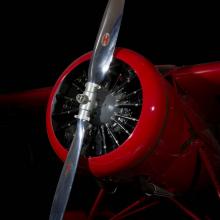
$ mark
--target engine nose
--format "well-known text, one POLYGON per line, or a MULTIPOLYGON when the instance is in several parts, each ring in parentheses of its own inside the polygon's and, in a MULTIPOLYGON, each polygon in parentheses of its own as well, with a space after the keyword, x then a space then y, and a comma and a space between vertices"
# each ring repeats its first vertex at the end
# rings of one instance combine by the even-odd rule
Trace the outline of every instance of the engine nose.
MULTIPOLYGON (((145 158, 152 150, 158 142, 159 137, 166 121, 167 113, 167 98, 166 90, 162 84, 161 77, 150 62, 140 55, 130 50, 121 48, 116 50, 113 63, 111 65, 109 76, 98 91, 95 106, 92 114, 90 124, 83 149, 84 156, 88 158, 88 166, 90 170, 94 175, 99 177, 113 175, 134 166, 145 158)), ((88 53, 72 63, 58 80, 53 90, 48 104, 47 119, 47 127, 49 138, 54 149, 60 158, 64 161, 75 130, 74 112, 78 110, 79 104, 75 98, 77 94, 84 90, 84 84, 87 74, 83 75, 88 66, 89 60, 92 54, 88 53), (61 106, 66 106, 65 111, 61 106)))

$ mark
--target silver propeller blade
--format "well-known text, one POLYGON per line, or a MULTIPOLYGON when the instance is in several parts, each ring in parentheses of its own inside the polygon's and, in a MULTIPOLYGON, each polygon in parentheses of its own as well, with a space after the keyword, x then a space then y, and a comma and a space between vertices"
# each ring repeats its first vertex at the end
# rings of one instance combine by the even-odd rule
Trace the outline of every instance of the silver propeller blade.
POLYGON ((93 83, 100 84, 105 77, 106 74, 109 68, 109 66, 112 60, 119 31, 121 23, 125 1, 126 0, 110 0, 106 8, 102 21, 97 37, 96 42, 94 47, 92 59, 90 63, 88 77, 88 81, 92 82, 93 83))
POLYGON ((77 124, 77 127, 76 131, 75 136, 71 144, 69 152, 61 173, 54 198, 51 210, 49 219, 52 220, 61 220, 63 217, 68 200, 70 192, 72 187, 72 183, 74 179, 76 172, 77 167, 81 149, 82 146, 85 133, 85 129, 87 126, 88 121, 79 120, 77 124))
POLYGON ((109 0, 101 25, 97 38, 95 45, 92 59, 90 63, 88 77, 88 82, 85 91, 81 94, 77 95, 77 100, 80 104, 79 110, 79 114, 74 117, 78 118, 78 119, 76 132, 72 142, 65 162, 62 170, 56 190, 50 214, 49 220, 62 220, 64 214, 71 190, 72 186, 75 176, 80 154, 84 139, 86 130, 88 126, 88 122, 90 119, 90 115, 94 107, 96 98, 96 91, 100 88, 100 84, 103 80, 109 68, 113 55, 120 27, 123 12, 124 4, 125 0, 109 0))

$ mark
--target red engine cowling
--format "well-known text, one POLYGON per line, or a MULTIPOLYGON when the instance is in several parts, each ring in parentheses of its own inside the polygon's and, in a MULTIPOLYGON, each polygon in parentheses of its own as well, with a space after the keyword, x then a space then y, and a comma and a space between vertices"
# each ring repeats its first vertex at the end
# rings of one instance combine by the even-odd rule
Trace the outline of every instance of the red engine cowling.
MULTIPOLYGON (((191 129, 190 124, 185 117, 182 107, 177 97, 173 88, 147 59, 133 51, 121 48, 116 50, 114 57, 129 66, 136 75, 139 80, 142 92, 142 102, 141 111, 138 119, 132 132, 125 141, 116 148, 104 154, 89 156, 85 159, 88 168, 92 174, 99 178, 110 177, 114 177, 118 179, 126 179, 135 176, 140 175, 148 177, 152 182, 172 191, 185 191, 190 185, 193 177, 196 164, 196 153, 197 145, 193 140, 193 133, 191 129)), ((91 58, 91 52, 82 56, 73 62, 62 74, 54 86, 49 99, 47 110, 47 130, 50 142, 54 150, 61 160, 65 160, 68 150, 61 142, 58 135, 55 131, 59 125, 53 121, 52 114, 56 104, 57 95, 61 87, 66 91, 67 89, 63 84, 67 77, 76 69, 91 58)), ((71 100, 76 98, 72 96, 71 100)))

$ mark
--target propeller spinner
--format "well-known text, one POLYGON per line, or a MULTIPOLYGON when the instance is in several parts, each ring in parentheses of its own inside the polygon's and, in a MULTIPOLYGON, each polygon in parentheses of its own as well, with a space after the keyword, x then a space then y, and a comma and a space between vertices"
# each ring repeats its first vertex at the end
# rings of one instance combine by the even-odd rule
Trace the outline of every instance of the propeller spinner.
POLYGON ((109 69, 110 64, 112 60, 119 31, 124 7, 125 0, 109 0, 108 4, 105 11, 104 15, 97 37, 93 52, 93 55, 89 66, 88 77, 88 81, 86 85, 85 91, 81 94, 77 95, 77 100, 80 104, 79 111, 78 115, 74 115, 78 119, 76 131, 60 176, 53 201, 49 219, 52 220, 62 220, 66 207, 69 197, 72 186, 74 180, 79 159, 81 150, 88 126, 91 114, 95 107, 96 103, 96 96, 97 90, 101 88, 101 82, 105 79, 109 69))

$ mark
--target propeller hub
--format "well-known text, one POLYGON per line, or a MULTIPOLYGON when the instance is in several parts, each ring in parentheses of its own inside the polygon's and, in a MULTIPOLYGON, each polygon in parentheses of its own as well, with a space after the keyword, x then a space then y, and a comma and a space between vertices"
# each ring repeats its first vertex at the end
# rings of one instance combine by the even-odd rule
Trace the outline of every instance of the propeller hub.
POLYGON ((77 102, 80 104, 87 104, 89 101, 89 97, 87 95, 83 94, 78 94, 76 97, 77 102))
POLYGON ((74 116, 77 118, 83 120, 90 121, 90 116, 91 112, 94 108, 96 103, 96 96, 97 90, 101 88, 100 86, 94 83, 88 82, 87 84, 86 82, 86 87, 84 92, 82 93, 84 94, 79 94, 76 96, 76 100, 80 103, 79 110, 79 114, 74 116))

